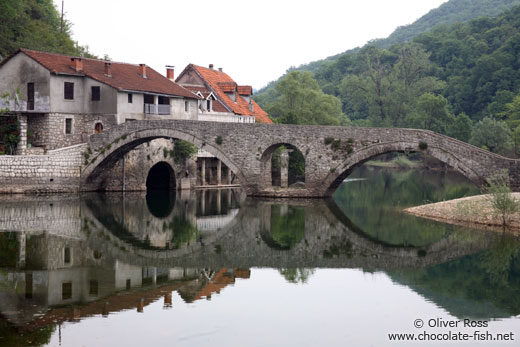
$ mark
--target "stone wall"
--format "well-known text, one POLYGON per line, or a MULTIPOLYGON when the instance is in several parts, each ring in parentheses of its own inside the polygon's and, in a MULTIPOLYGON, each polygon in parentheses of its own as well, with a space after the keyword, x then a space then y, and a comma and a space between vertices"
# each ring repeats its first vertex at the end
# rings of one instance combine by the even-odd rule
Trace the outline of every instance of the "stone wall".
POLYGON ((94 133, 95 124, 99 122, 103 124, 103 128, 106 129, 116 125, 116 119, 115 115, 70 114, 52 113, 50 114, 28 115, 28 129, 32 132, 34 137, 33 144, 36 146, 43 146, 47 151, 70 146, 86 142, 89 135, 94 133), (72 129, 71 134, 65 134, 65 121, 68 118, 72 119, 72 129))
POLYGON ((28 155, 0 156, 0 193, 30 193, 53 192, 74 192, 79 190, 81 170, 81 165, 86 145, 82 144, 56 150, 48 151, 47 155, 28 155))

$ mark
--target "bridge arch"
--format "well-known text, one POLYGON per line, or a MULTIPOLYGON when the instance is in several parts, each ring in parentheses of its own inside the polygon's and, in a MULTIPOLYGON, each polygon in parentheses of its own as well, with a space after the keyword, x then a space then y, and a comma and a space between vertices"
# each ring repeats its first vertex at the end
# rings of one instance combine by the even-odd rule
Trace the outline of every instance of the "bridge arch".
POLYGON ((263 187, 269 187, 273 186, 273 178, 272 174, 273 170, 273 156, 281 147, 285 147, 285 148, 290 151, 288 161, 288 165, 293 159, 303 161, 303 172, 301 177, 295 177, 291 179, 293 177, 288 177, 288 184, 294 183, 295 181, 299 181, 305 183, 306 167, 307 166, 306 159, 301 150, 298 146, 291 143, 285 142, 279 142, 270 145, 264 150, 260 159, 260 171, 261 182, 263 187))
POLYGON ((430 146, 423 150, 418 149, 416 143, 392 142, 391 143, 377 144, 355 151, 346 161, 327 176, 323 182, 323 187, 326 187, 325 196, 331 196, 334 192, 341 184, 352 172, 356 168, 366 162, 379 155, 394 152, 408 153, 412 151, 421 152, 442 162, 457 170, 476 185, 480 187, 486 184, 486 178, 482 177, 471 167, 451 152, 449 148, 445 148, 430 146))
POLYGON ((224 153, 215 146, 206 142, 201 138, 187 131, 166 128, 148 128, 142 129, 138 128, 135 130, 121 133, 121 129, 112 132, 109 130, 102 133, 91 135, 89 138, 89 150, 92 154, 86 159, 81 171, 81 180, 82 190, 97 190, 103 177, 103 173, 114 166, 124 155, 143 143, 162 138, 169 139, 179 139, 190 143, 210 153, 224 163, 227 167, 231 169, 238 179, 239 183, 243 185, 245 181, 244 176, 238 165, 224 153))

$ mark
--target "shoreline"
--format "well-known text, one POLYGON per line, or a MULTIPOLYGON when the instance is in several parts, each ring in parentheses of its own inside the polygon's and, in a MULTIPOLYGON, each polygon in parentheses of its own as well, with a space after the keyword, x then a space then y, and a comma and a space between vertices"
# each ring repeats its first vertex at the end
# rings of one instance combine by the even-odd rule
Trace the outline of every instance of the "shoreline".
MULTIPOLYGON (((496 230, 504 230, 520 236, 520 211, 512 215, 508 224, 504 229, 501 217, 494 214, 493 209, 489 200, 489 194, 478 195, 412 207, 404 209, 403 212, 420 217, 451 224, 496 230)), ((515 199, 520 201, 520 193, 511 193, 515 199)))

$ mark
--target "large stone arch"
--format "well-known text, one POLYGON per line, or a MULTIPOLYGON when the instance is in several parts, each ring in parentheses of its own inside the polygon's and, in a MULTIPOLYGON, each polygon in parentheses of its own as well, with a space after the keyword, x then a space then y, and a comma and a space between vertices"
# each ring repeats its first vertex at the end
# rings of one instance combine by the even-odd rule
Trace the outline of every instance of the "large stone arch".
POLYGON ((328 175, 323 182, 323 187, 326 188, 324 196, 331 196, 343 181, 347 177, 351 174, 354 169, 369 160, 379 155, 392 152, 410 152, 412 148, 415 151, 420 151, 454 168, 479 187, 485 185, 486 181, 485 177, 481 177, 475 170, 454 154, 450 152, 449 148, 445 148, 430 146, 423 150, 417 149, 417 143, 394 142, 377 144, 363 148, 352 153, 345 162, 328 175))
POLYGON ((118 132, 99 134, 93 136, 104 135, 101 142, 93 141, 93 137, 89 137, 89 148, 87 153, 91 153, 84 163, 81 173, 81 190, 96 190, 99 179, 107 169, 111 168, 118 161, 127 153, 141 144, 160 138, 175 139, 183 140, 193 144, 199 148, 203 149, 210 153, 220 160, 235 173, 241 185, 245 182, 244 176, 239 166, 230 159, 227 155, 211 144, 206 143, 205 141, 194 135, 187 132, 176 129, 160 128, 156 129, 138 129, 132 132, 121 135, 118 132))

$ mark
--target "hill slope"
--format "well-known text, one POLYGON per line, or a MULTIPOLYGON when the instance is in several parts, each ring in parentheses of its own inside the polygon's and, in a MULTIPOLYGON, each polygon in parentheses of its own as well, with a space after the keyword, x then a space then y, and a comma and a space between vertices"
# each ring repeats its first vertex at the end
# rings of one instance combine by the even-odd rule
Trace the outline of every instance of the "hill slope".
MULTIPOLYGON (((397 28, 388 38, 375 40, 369 43, 377 45, 379 47, 388 47, 396 43, 402 43, 410 41, 417 36, 426 32, 433 30, 436 26, 458 22, 465 22, 475 18, 484 16, 489 17, 495 17, 504 11, 516 5, 520 4, 520 0, 451 0, 432 10, 411 24, 397 28)), ((294 68, 287 69, 289 71, 296 70, 316 72, 325 65, 329 64, 341 58, 347 59, 345 56, 359 52, 360 48, 354 48, 345 52, 317 61, 294 68)), ((272 89, 274 86, 283 76, 277 80, 270 83, 265 87, 259 90, 256 94, 255 100, 264 108, 265 103, 271 101, 272 89)))

